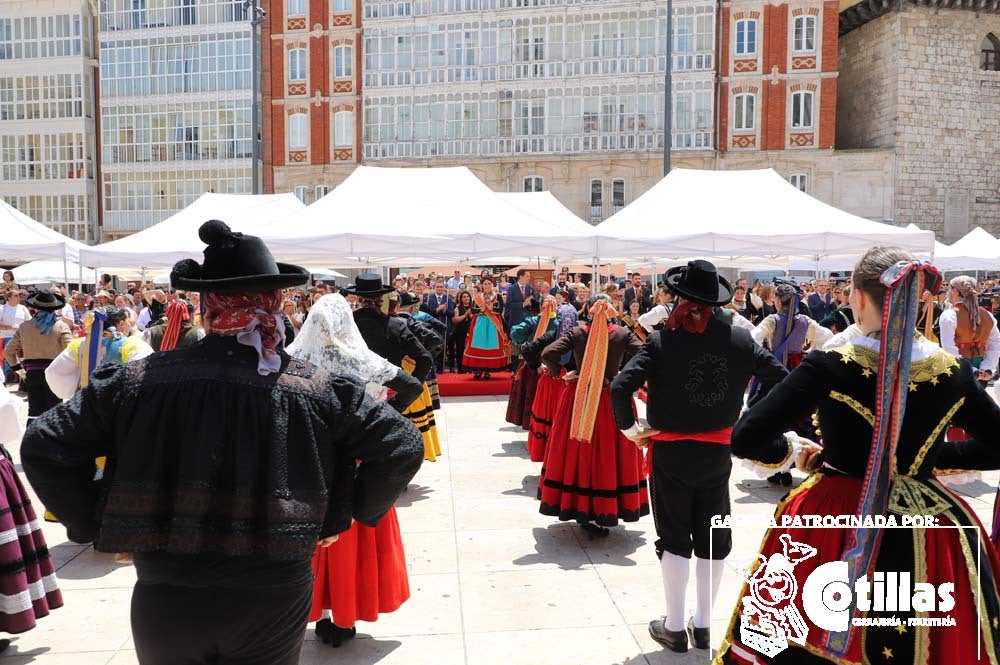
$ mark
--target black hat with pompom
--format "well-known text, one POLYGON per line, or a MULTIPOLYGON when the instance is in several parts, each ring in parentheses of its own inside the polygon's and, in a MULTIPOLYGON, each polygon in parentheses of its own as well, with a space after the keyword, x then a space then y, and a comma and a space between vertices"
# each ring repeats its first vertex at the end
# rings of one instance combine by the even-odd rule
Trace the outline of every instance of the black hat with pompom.
POLYGON ((202 225, 199 230, 199 238, 208 245, 204 251, 204 262, 200 264, 191 259, 185 259, 175 264, 170 278, 173 288, 202 292, 263 291, 304 285, 309 279, 309 272, 302 267, 276 262, 268 248, 260 238, 232 231, 223 221, 211 220, 202 225))

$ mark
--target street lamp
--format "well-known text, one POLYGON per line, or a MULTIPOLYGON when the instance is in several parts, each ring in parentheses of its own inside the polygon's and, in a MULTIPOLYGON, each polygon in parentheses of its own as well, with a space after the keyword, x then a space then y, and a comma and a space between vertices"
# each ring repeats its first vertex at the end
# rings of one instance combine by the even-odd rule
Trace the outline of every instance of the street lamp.
POLYGON ((672 135, 672 55, 673 51, 672 18, 672 12, 673 0, 667 0, 666 45, 665 83, 664 132, 663 176, 667 176, 671 169, 672 135))
POLYGON ((244 0, 244 8, 251 10, 251 16, 252 60, 251 64, 252 84, 251 116, 252 158, 252 194, 260 194, 259 166, 261 157, 260 133, 258 133, 260 109, 259 105, 260 87, 260 70, 259 66, 261 46, 260 41, 260 28, 266 16, 266 10, 260 6, 260 0, 244 0))

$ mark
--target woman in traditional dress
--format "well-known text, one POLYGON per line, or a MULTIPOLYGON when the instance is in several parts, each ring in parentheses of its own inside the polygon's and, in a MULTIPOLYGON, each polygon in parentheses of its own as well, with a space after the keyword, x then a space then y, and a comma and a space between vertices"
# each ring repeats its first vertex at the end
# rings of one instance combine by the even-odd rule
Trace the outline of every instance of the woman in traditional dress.
POLYGON ((493 278, 486 277, 480 284, 482 291, 473 297, 473 317, 470 333, 467 339, 463 360, 464 366, 473 370, 475 379, 489 379, 491 371, 503 370, 509 366, 509 343, 505 333, 502 319, 503 305, 498 295, 494 290, 493 278))
POLYGON ((919 297, 926 282, 933 290, 940 277, 935 268, 916 261, 902 249, 874 247, 853 268, 851 306, 864 335, 836 348, 813 352, 786 378, 745 414, 732 432, 732 454, 769 467, 763 473, 795 464, 813 474, 779 503, 775 516, 778 525, 798 515, 890 517, 899 525, 908 516, 931 516, 938 528, 844 528, 772 527, 766 535, 757 561, 765 565, 750 568, 717 662, 748 664, 890 664, 997 663, 1000 650, 1000 591, 996 585, 1000 562, 988 535, 967 503, 937 480, 934 468, 1000 469, 1000 450, 993 441, 1000 426, 1000 408, 977 384, 971 367, 915 334, 919 297), (887 594, 892 611, 868 610, 866 618, 891 625, 854 626, 854 606, 848 601, 836 615, 841 630, 809 624, 802 597, 790 591, 809 587, 805 581, 820 565, 845 561, 840 584, 821 593, 832 602, 858 600, 863 593, 878 609, 887 594), (817 410, 824 446, 785 434, 793 424, 817 410), (937 597, 944 585, 952 585, 948 604, 912 609, 928 583, 937 597), (966 441, 944 442, 944 429, 953 420, 973 437, 966 441), (863 576, 875 591, 853 593, 863 576), (952 625, 928 625, 947 617, 952 625), (776 635, 778 624, 790 629, 776 635))
POLYGON ((543 462, 547 443, 556 409, 564 392, 567 388, 567 383, 562 380, 562 375, 576 368, 572 352, 567 352, 560 360, 559 376, 553 378, 541 363, 541 352, 563 335, 577 326, 578 320, 575 306, 569 303, 569 292, 564 290, 557 292, 556 329, 526 344, 522 349, 522 356, 527 364, 536 368, 539 376, 534 398, 531 404, 528 444, 529 458, 535 462, 543 462))
MULTIPOLYGON (((396 512, 393 506, 374 529, 356 522, 332 544, 326 547, 318 546, 312 562, 315 579, 310 621, 316 621, 316 634, 324 642, 336 647, 356 634, 355 621, 377 621, 378 615, 395 611, 410 597, 405 557, 396 512)), ((404 371, 368 349, 354 321, 350 305, 339 293, 322 296, 314 305, 296 340, 287 350, 290 355, 306 360, 334 374, 350 376, 366 383, 366 389, 375 400, 386 400, 387 388, 396 392, 388 402, 402 412, 424 391, 421 383, 404 371)), ((345 469, 343 473, 348 485, 354 469, 345 469)))
MULTIPOLYGON (((0 615, 0 631, 12 634, 22 633, 35 628, 37 619, 47 616, 52 609, 62 607, 63 601, 48 548, 29 495, 19 477, 6 446, 20 444, 24 431, 20 414, 20 401, 4 389, 0 394, 0 533, 4 537, 0 546, 0 591, 4 595, 5 606, 0 615)), ((6 651, 12 641, 8 639, 0 639, 0 652, 6 651)))
MULTIPOLYGON (((539 379, 537 361, 532 368, 528 363, 523 362, 515 374, 509 396, 506 417, 507 422, 521 427, 526 430, 530 430, 531 409, 535 396, 539 379)), ((522 348, 522 357, 524 345, 543 336, 550 330, 554 332, 557 328, 555 299, 550 296, 545 296, 543 305, 537 298, 533 299, 529 307, 533 314, 520 323, 512 327, 510 336, 512 342, 522 348)))
MULTIPOLYGON (((776 287, 775 292, 779 305, 778 313, 765 317, 752 333, 754 340, 769 350, 790 370, 798 366, 802 361, 806 347, 821 348, 833 336, 831 332, 806 315, 798 313, 802 294, 793 284, 781 283, 776 287)), ((784 471, 773 474, 767 478, 768 484, 790 486, 793 478, 789 472, 784 471)), ((804 436, 809 436, 814 432, 807 417, 797 425, 797 431, 804 436)), ((750 392, 751 400, 756 395, 759 384, 756 380, 751 383, 750 392)))
POLYGON ((616 526, 619 521, 634 522, 650 511, 642 454, 639 449, 619 431, 612 410, 608 385, 617 374, 626 356, 631 356, 642 347, 642 342, 632 333, 614 322, 615 312, 607 295, 599 293, 587 303, 591 316, 590 324, 573 328, 543 351, 542 360, 552 379, 559 376, 563 355, 572 351, 579 369, 577 373, 564 375, 564 380, 575 382, 561 397, 547 445, 539 483, 540 513, 564 520, 576 520, 591 537, 609 535, 607 527, 616 526))

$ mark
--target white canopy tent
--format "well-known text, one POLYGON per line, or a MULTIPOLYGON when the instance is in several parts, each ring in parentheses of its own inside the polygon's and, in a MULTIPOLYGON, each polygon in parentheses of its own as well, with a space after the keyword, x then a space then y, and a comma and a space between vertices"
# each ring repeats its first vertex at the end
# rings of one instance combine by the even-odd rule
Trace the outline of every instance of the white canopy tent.
POLYGON ((235 231, 259 234, 258 229, 268 223, 285 217, 305 207, 294 194, 250 195, 205 193, 189 206, 149 228, 124 238, 92 247, 84 247, 80 252, 80 264, 111 272, 124 270, 134 272, 136 268, 171 268, 176 262, 186 258, 202 259, 205 245, 198 236, 198 228, 209 219, 221 219, 235 231))
POLYGON ((569 231, 592 234, 594 227, 576 215, 564 205, 549 191, 539 192, 503 192, 496 194, 504 201, 537 218, 569 231))
POLYGON ((719 257, 819 257, 860 253, 876 244, 890 244, 919 252, 932 250, 934 235, 931 231, 916 231, 864 219, 825 204, 792 186, 773 170, 715 171, 676 169, 635 201, 597 227, 597 253, 601 256, 676 257, 701 255, 719 257))
POLYGON ((1000 270, 1000 240, 994 237, 980 227, 977 227, 951 245, 942 247, 935 255, 934 264, 941 270, 953 271, 966 270, 973 271, 984 270, 995 271, 1000 270))
POLYGON ((75 260, 79 251, 84 245, 32 219, 4 201, 0 198, 0 261, 14 263, 37 259, 75 260))
POLYGON ((390 257, 417 257, 465 262, 471 257, 580 255, 592 256, 593 240, 589 229, 567 229, 557 223, 538 218, 502 199, 466 168, 384 168, 360 166, 337 188, 302 211, 258 230, 278 259, 295 263, 323 262, 340 267, 354 263, 365 264, 400 265, 401 261, 390 257))
POLYGON ((92 285, 96 283, 94 270, 84 270, 76 263, 51 260, 41 260, 26 263, 17 267, 12 270, 16 282, 20 285, 29 285, 49 283, 62 283, 67 279, 72 282, 92 285))

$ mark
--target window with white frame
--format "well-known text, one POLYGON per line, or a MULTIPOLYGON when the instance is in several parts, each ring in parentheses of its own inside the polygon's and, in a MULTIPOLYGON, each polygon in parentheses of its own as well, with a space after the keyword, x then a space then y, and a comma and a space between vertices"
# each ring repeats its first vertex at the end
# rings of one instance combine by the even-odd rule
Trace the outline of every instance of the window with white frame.
POLYGON ((308 122, 308 116, 304 113, 297 113, 290 116, 288 125, 289 141, 289 148, 293 150, 301 150, 307 148, 308 122))
POLYGON ((591 222, 603 221, 603 181, 599 179, 592 179, 590 183, 589 208, 589 217, 591 222))
POLYGON ((314 192, 314 201, 318 201, 329 193, 329 186, 316 186, 314 192))
POLYGON ((792 96, 792 128, 797 129, 809 129, 813 127, 813 108, 814 94, 811 92, 795 92, 792 96))
POLYGON ((789 176, 789 182, 798 189, 803 192, 808 192, 808 185, 807 174, 800 174, 802 173, 789 176))
POLYGON ((301 16, 306 14, 306 0, 288 0, 288 16, 301 16))
POLYGON ((304 186, 298 186, 294 188, 294 194, 303 204, 307 204, 308 192, 308 187, 304 186))
POLYGON ((288 59, 289 63, 289 81, 306 81, 307 61, 306 49, 302 48, 297 48, 289 51, 288 59))
POLYGON ((334 48, 334 74, 335 78, 348 78, 352 76, 353 66, 353 48, 348 45, 341 45, 334 48))
POLYGON ((339 111, 334 115, 335 135, 335 147, 352 147, 354 142, 354 116, 353 111, 339 111))
POLYGON ((747 20, 739 20, 736 24, 736 55, 740 56, 755 55, 757 51, 756 46, 756 28, 757 24, 756 20, 749 19, 747 20))
POLYGON ((523 179, 523 192, 539 192, 543 191, 544 185, 543 177, 538 176, 528 176, 523 179))
POLYGON ((352 11, 352 4, 351 0, 335 0, 334 5, 334 11, 338 13, 343 13, 352 11))
POLYGON ((616 179, 612 181, 612 214, 617 213, 625 207, 625 183, 624 179, 616 179))
POLYGON ((734 105, 734 128, 738 131, 751 131, 755 129, 755 94, 744 93, 735 96, 734 105))
POLYGON ((814 52, 816 49, 815 42, 816 20, 816 16, 797 16, 794 21, 794 51, 798 53, 807 52, 814 52))

